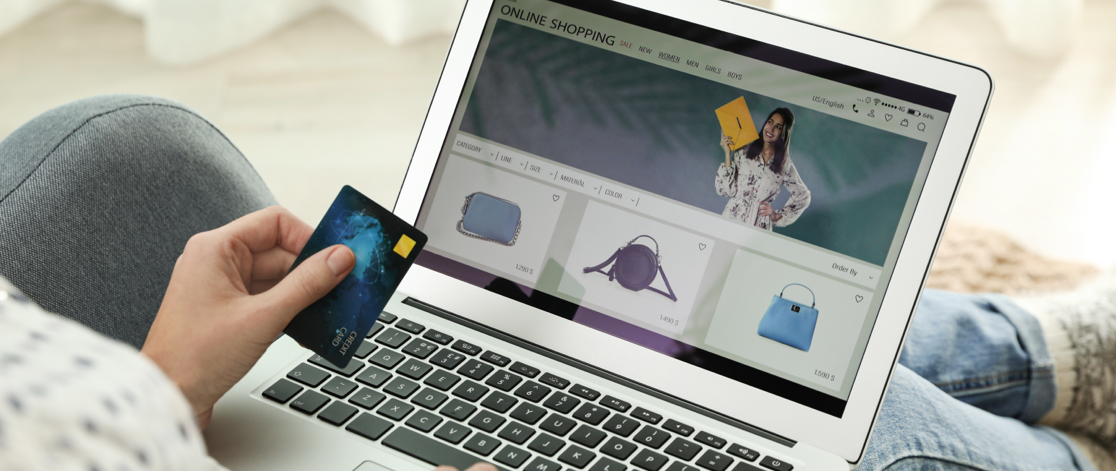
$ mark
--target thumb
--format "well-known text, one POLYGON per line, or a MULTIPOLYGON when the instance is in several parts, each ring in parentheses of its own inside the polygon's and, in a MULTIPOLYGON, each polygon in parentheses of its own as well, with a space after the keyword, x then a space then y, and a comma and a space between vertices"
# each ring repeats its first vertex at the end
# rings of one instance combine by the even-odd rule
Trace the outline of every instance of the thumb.
POLYGON ((355 257, 351 249, 343 245, 335 245, 319 252, 304 261, 293 270, 271 289, 262 294, 268 297, 267 304, 271 306, 275 315, 274 318, 284 326, 298 313, 327 294, 347 276, 355 265, 355 257))

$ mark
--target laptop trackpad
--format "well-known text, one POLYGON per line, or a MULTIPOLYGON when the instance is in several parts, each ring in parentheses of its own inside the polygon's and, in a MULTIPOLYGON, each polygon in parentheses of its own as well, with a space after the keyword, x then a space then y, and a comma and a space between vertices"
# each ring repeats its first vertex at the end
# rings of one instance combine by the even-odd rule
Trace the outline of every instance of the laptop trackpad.
POLYGON ((387 468, 377 463, 370 461, 365 461, 360 465, 352 471, 394 471, 389 468, 387 468))

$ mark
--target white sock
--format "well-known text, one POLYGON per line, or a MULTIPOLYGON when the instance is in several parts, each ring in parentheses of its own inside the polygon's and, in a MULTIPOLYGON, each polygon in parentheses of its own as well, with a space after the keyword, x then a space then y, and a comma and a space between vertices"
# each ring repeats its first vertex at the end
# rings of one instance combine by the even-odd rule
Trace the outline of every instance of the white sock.
POLYGON ((1054 409, 1042 419, 1042 423, 1088 437, 1107 450, 1116 452, 1116 275, 1107 273, 1072 292, 1032 298, 1017 299, 1018 304, 1038 318, 1050 351, 1054 359, 1058 386, 1054 409))

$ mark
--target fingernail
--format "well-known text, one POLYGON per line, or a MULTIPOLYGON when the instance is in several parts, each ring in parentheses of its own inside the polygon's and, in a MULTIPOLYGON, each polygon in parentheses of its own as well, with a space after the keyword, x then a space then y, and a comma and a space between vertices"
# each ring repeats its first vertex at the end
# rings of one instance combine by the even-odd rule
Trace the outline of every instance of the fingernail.
POLYGON ((327 259, 327 264, 331 272, 335 277, 348 272, 354 263, 354 256, 350 250, 343 248, 336 248, 329 256, 327 259))

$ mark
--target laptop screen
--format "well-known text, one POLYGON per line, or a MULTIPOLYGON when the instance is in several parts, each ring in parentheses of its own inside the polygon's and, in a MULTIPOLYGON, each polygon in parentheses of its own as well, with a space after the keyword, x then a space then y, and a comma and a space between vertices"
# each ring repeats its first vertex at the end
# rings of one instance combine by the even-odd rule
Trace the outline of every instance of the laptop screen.
POLYGON ((497 0, 493 7, 416 224, 430 237, 418 264, 693 365, 838 417, 842 415, 879 308, 953 101, 952 95, 625 5, 599 0, 497 0))

